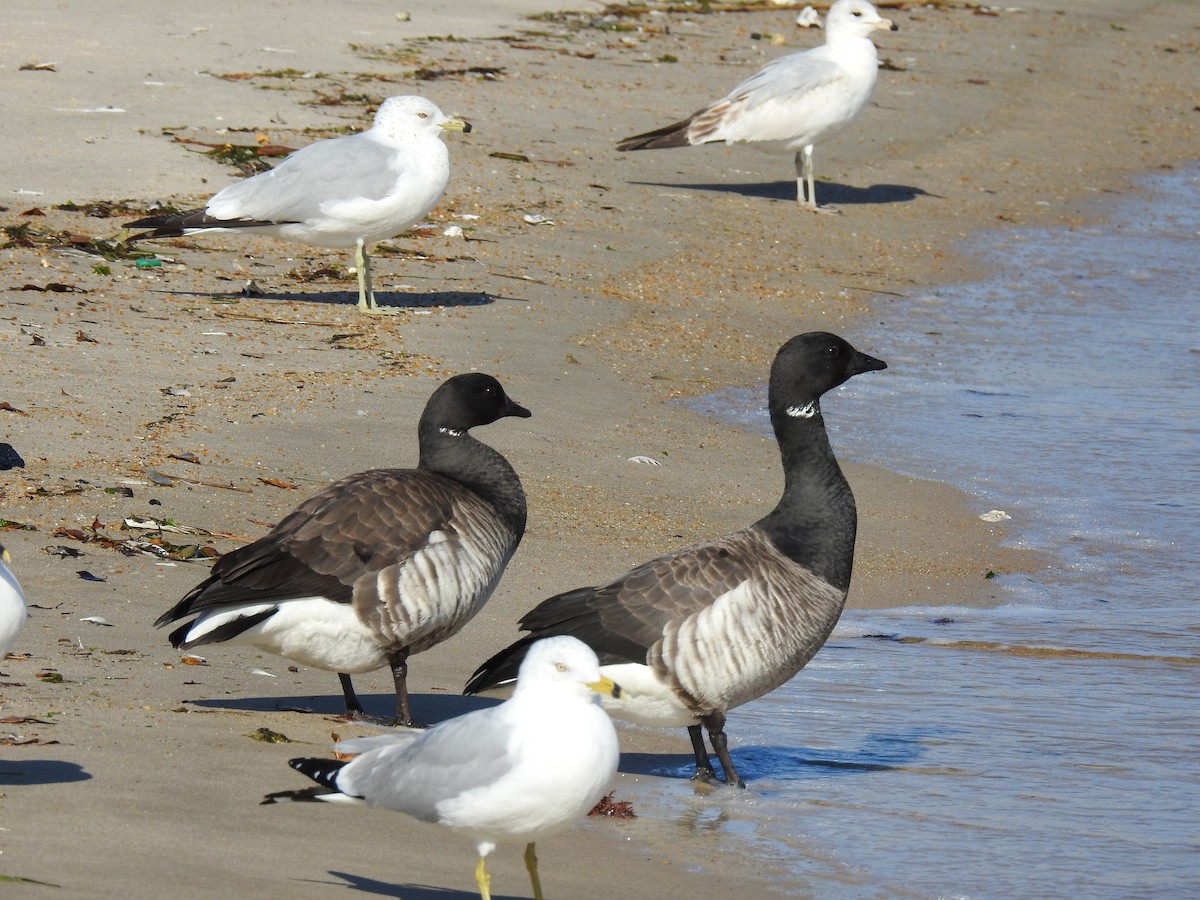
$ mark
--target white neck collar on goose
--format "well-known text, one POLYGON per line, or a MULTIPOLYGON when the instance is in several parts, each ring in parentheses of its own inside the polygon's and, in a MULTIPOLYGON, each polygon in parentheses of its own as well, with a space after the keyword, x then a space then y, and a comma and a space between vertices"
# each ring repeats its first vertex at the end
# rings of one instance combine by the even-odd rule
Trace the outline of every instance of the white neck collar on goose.
POLYGON ((820 410, 816 401, 811 401, 803 406, 792 405, 786 409, 786 413, 789 417, 796 418, 804 418, 806 419, 814 417, 820 410))

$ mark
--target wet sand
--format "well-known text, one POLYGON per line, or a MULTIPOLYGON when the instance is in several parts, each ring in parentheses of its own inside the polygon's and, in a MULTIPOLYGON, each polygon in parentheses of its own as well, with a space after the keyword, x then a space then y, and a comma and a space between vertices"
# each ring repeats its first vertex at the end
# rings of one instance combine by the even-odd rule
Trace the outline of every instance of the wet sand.
MULTIPOLYGON (((800 330, 831 329, 851 339, 867 316, 902 330, 907 307, 925 288, 978 274, 954 243, 983 229, 1080 223, 1097 192, 1128 192, 1136 175, 1195 157, 1198 18, 1190 4, 1098 1, 991 15, 967 8, 888 9, 902 30, 877 36, 884 66, 872 105, 849 133, 816 151, 818 197, 844 214, 817 217, 796 208, 790 159, 723 147, 619 155, 615 140, 686 115, 774 56, 821 40, 792 26, 794 9, 603 20, 596 14, 529 20, 545 3, 496 3, 464 21, 447 4, 354 2, 335 22, 314 2, 207 5, 170 14, 139 0, 113 12, 52 6, 12 12, 0 80, 11 113, 0 141, 0 217, 12 246, 0 251, 0 344, 5 362, 3 436, 27 461, 0 479, 0 517, 33 528, 2 533, 34 609, 0 683, 1 715, 40 719, 2 726, 30 743, 0 747, 0 875, 36 880, 11 889, 32 896, 323 896, 345 889, 405 899, 473 895, 470 843, 381 811, 255 805, 263 793, 300 784, 285 759, 327 751, 340 701, 334 676, 236 648, 210 647, 207 666, 186 666, 149 623, 204 575, 206 564, 122 555, 94 538, 129 539, 123 519, 151 516, 210 533, 165 537, 224 550, 257 536, 308 493, 352 470, 415 463, 415 417, 441 377, 474 368, 496 374, 535 417, 503 421, 478 432, 513 461, 531 498, 528 536, 488 607, 455 639, 412 661, 418 715, 432 721, 474 706, 457 694, 478 661, 513 637, 516 617, 546 595, 613 575, 652 554, 745 525, 771 507, 781 486, 774 442, 691 414, 673 399, 762 380, 777 345, 800 330), (347 254, 258 239, 208 235, 152 247, 167 261, 152 270, 84 253, 88 240, 112 238, 132 215, 101 218, 54 206, 112 201, 198 203, 236 176, 189 141, 299 145, 366 124, 373 100, 419 92, 474 123, 475 134, 451 137, 452 183, 428 230, 375 253, 376 291, 397 316, 360 317, 347 254), (300 744, 264 744, 247 737, 264 726, 300 744), (750 36, 783 34, 786 48, 750 36), (243 296, 248 280, 267 293, 243 296)), ((846 461, 859 502, 861 535, 851 605, 994 603, 1001 597, 984 573, 1054 563, 1003 545, 1004 529, 980 521, 977 502, 949 488, 846 461)), ((549 896, 717 896, 771 892, 751 860, 719 860, 699 871, 650 821, 590 822, 539 849, 549 896)), ((633 804, 652 764, 683 759, 685 734, 622 729, 622 749, 637 756, 614 787, 633 804)), ((524 896, 528 886, 516 847, 492 854, 495 895, 524 896)), ((357 680, 374 712, 390 709, 390 678, 380 672, 357 680)), ((837 447, 837 395, 824 406, 837 447)), ((861 348, 888 360, 886 345, 861 348)))

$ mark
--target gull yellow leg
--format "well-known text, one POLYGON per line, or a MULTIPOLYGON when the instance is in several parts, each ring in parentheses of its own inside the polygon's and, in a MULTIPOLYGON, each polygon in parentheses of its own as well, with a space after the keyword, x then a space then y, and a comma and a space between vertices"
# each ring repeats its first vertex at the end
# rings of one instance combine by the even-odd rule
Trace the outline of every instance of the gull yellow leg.
POLYGON ((808 194, 806 198, 807 179, 810 173, 811 158, 806 153, 804 149, 795 154, 795 164, 797 179, 797 199, 799 203, 811 206, 815 205, 811 193, 811 188, 808 189, 808 194))
POLYGON ((524 857, 527 870, 530 876, 534 900, 543 900, 543 897, 537 865, 537 860, 534 843, 530 841, 527 845, 524 857))
POLYGON ((475 873, 475 878, 480 894, 481 900, 490 900, 490 884, 491 878, 486 869, 485 856, 480 856, 475 873))
POLYGON ((822 213, 837 214, 840 210, 827 206, 818 206, 815 199, 815 182, 812 158, 813 148, 811 144, 795 154, 795 164, 797 175, 797 199, 802 205, 806 205, 810 211, 822 213))
POLYGON ((360 238, 356 243, 355 260, 359 289, 359 309, 365 311, 370 311, 378 308, 372 290, 369 266, 369 256, 366 251, 364 241, 360 238))

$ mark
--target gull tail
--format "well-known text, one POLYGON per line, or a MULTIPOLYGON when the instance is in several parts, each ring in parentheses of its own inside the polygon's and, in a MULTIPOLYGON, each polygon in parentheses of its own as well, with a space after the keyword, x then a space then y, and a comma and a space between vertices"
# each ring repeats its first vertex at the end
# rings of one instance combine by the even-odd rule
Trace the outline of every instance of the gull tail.
POLYGON ((290 766, 316 782, 320 786, 302 789, 276 792, 266 795, 260 803, 266 805, 282 802, 318 802, 362 803, 362 798, 342 793, 336 783, 338 774, 348 761, 319 758, 297 758, 289 761, 290 766))
POLYGON ((278 225, 288 223, 251 219, 220 219, 209 216, 203 208, 186 211, 147 217, 125 225, 129 229, 150 229, 141 233, 132 235, 128 238, 129 242, 147 239, 180 237, 189 234, 211 230, 231 230, 278 225))
POLYGON ((689 139, 688 132, 693 120, 694 116, 681 121, 644 133, 626 138, 618 142, 617 150, 622 151, 629 151, 651 149, 664 149, 688 146, 692 143, 689 139))
POLYGON ((153 238, 166 238, 183 236, 187 229, 202 227, 207 217, 204 209, 195 209, 187 211, 171 213, 148 217, 129 223, 126 227, 130 229, 151 229, 139 234, 131 235, 129 241, 153 238))

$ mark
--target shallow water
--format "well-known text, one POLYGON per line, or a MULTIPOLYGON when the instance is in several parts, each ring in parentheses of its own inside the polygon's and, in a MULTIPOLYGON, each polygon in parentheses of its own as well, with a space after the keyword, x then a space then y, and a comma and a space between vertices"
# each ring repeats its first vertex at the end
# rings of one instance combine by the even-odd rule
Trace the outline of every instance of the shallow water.
MULTIPOLYGON (((1184 896, 1200 890, 1200 526, 1200 169, 1147 179, 1143 196, 1106 205, 1107 223, 1079 230, 1025 230, 987 237, 966 249, 996 267, 991 278, 918 297, 907 331, 858 332, 854 343, 889 362, 888 372, 850 382, 824 405, 839 455, 957 484, 976 495, 979 512, 1000 508, 1012 515, 1013 542, 1049 553, 1056 563, 1033 577, 1007 577, 1008 603, 993 611, 948 607, 847 613, 827 646, 791 684, 729 716, 734 756, 753 790, 696 795, 685 782, 671 782, 639 804, 639 813, 687 835, 693 864, 752 869, 794 896, 847 897, 1184 896)), ((704 399, 701 407, 725 420, 766 429, 764 390, 724 391, 704 399)))

